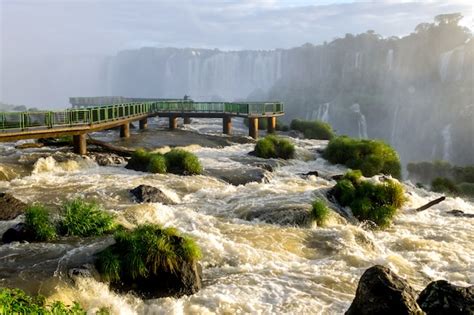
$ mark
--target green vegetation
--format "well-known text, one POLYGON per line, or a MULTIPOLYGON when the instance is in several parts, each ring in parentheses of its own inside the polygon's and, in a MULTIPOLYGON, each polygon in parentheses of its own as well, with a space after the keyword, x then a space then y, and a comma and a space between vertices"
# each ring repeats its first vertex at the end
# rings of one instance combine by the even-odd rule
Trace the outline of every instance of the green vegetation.
POLYGON ((121 230, 115 233, 115 239, 116 243, 98 254, 96 265, 102 277, 112 282, 124 279, 130 279, 145 278, 151 275, 156 275, 161 271, 173 272, 178 269, 182 263, 193 263, 201 258, 201 253, 199 248, 195 242, 190 238, 182 235, 174 228, 162 228, 160 225, 148 224, 139 226, 133 230, 121 230))
POLYGON ((26 209, 25 216, 25 223, 28 230, 32 231, 35 241, 49 241, 53 240, 57 238, 57 234, 55 226, 49 216, 49 212, 47 208, 40 204, 33 204, 26 209))
POLYGON ((370 177, 379 174, 391 175, 396 178, 401 178, 401 167, 399 157, 396 151, 390 146, 383 141, 377 140, 354 139, 346 136, 341 136, 331 140, 328 145, 324 153, 324 158, 334 164, 343 164, 352 169, 356 169, 360 170, 364 176, 370 177))
POLYGON ((173 149, 164 155, 157 153, 148 152, 143 149, 138 149, 133 154, 126 168, 137 170, 163 174, 168 172, 183 175, 191 175, 200 174, 202 171, 202 167, 197 157, 193 153, 180 149, 173 149))
POLYGON ((459 193, 459 191, 454 182, 447 178, 437 177, 439 178, 436 178, 432 181, 431 186, 432 191, 442 193, 446 193, 455 195, 459 193))
POLYGON ((335 136, 334 132, 329 124, 321 121, 306 121, 297 119, 293 119, 290 125, 290 129, 299 131, 303 133, 305 137, 310 139, 331 140, 335 136))
POLYGON ((295 149, 294 145, 288 140, 283 138, 272 135, 269 135, 262 139, 257 142, 255 149, 256 156, 263 158, 275 158, 290 159, 294 157, 295 149))
POLYGON ((373 222, 380 227, 387 227, 390 223, 398 208, 402 206, 405 201, 403 186, 393 180, 388 179, 380 183, 374 183, 368 180, 363 180, 362 175, 360 171, 350 171, 335 185, 332 192, 337 201, 343 206, 349 206, 353 212, 354 216, 360 220, 368 220, 373 222))
POLYGON ((168 171, 175 174, 189 175, 200 174, 202 171, 202 167, 200 163, 198 158, 193 153, 180 149, 173 149, 165 154, 166 163, 168 171))
POLYGON ((465 183, 460 183, 457 187, 460 192, 461 195, 465 197, 469 197, 474 198, 474 183, 469 183, 463 182, 465 183))
POLYGON ((324 226, 328 218, 329 218, 330 210, 327 206, 325 202, 320 199, 316 199, 312 204, 311 215, 312 219, 316 222, 318 226, 324 226))
POLYGON ((100 236, 113 231, 116 227, 113 221, 113 217, 109 214, 101 207, 98 204, 87 202, 81 199, 75 199, 65 203, 62 209, 62 217, 59 223, 59 230, 61 235, 72 236, 81 236, 85 237, 94 236, 100 236))
POLYGON ((56 301, 48 306, 46 303, 44 297, 40 296, 32 297, 28 295, 23 291, 19 289, 0 288, 0 314, 27 314, 50 315, 64 315, 68 314, 81 315, 85 315, 86 313, 79 304, 75 302, 72 306, 65 306, 61 301, 56 301))

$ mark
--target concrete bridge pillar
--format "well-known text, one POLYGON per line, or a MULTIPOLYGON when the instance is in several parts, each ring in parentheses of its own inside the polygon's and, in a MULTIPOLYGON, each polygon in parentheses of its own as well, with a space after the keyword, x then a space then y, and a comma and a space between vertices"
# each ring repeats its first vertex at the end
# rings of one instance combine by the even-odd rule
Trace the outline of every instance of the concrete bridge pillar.
POLYGON ((73 149, 74 153, 82 155, 84 155, 87 153, 87 149, 86 134, 82 134, 78 135, 74 135, 73 138, 73 149))
POLYGON ((276 117, 272 116, 274 117, 268 117, 267 120, 267 132, 270 133, 275 133, 276 127, 276 117))
POLYGON ((130 136, 130 123, 128 122, 124 124, 123 124, 120 129, 120 137, 125 138, 129 138, 130 136))
POLYGON ((183 120, 184 122, 182 123, 187 124, 191 124, 191 117, 184 117, 183 120))
POLYGON ((225 116, 223 119, 223 133, 229 135, 232 133, 232 121, 230 116, 225 116))
POLYGON ((170 117, 169 120, 169 129, 172 130, 176 129, 178 125, 177 117, 170 117))
POLYGON ((142 130, 147 129, 148 127, 148 123, 147 118, 143 118, 145 119, 139 120, 139 129, 142 130))
POLYGON ((252 117, 253 118, 249 118, 249 136, 255 139, 258 139, 258 118, 252 117))

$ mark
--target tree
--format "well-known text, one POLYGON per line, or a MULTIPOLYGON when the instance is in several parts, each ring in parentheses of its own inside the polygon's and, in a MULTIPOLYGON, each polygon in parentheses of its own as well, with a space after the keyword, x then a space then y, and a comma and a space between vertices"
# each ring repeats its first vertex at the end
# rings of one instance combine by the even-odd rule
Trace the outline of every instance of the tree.
POLYGON ((448 14, 444 14, 438 15, 434 18, 435 22, 441 25, 446 24, 451 24, 458 25, 459 21, 463 18, 463 15, 460 13, 452 13, 448 14))

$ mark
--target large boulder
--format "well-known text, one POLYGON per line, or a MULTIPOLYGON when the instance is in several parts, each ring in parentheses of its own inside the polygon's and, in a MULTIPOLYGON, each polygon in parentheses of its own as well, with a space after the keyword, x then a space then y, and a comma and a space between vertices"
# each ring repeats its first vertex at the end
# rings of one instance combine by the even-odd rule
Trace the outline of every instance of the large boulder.
POLYGON ((12 220, 18 216, 24 213, 27 207, 27 205, 21 201, 17 199, 8 193, 0 193, 0 220, 12 220))
POLYGON ((365 271, 360 279, 354 300, 345 315, 382 314, 386 315, 391 314, 423 314, 416 301, 417 292, 403 279, 398 276, 389 269, 383 266, 375 265, 365 271))
POLYGON ((134 197, 135 200, 140 203, 154 203, 158 202, 167 205, 171 205, 176 203, 170 198, 160 189, 152 186, 145 185, 141 185, 129 191, 134 197))
POLYGON ((423 311, 429 315, 440 314, 463 315, 474 314, 474 286, 467 287, 455 286, 444 280, 438 280, 430 283, 420 294, 417 301, 423 311))
POLYGON ((285 226, 297 226, 306 227, 311 224, 311 220, 310 213, 311 205, 307 204, 287 204, 283 205, 267 205, 260 207, 256 207, 246 208, 240 211, 239 216, 242 219, 251 221, 256 220, 271 224, 275 224, 285 226))
POLYGON ((12 227, 7 230, 2 236, 2 242, 5 244, 17 241, 20 242, 30 242, 34 241, 35 236, 33 232, 23 223, 18 223, 12 227))
POLYGON ((269 176, 269 172, 261 168, 257 167, 251 168, 229 169, 210 169, 212 168, 205 169, 204 174, 205 175, 217 178, 235 186, 244 185, 251 182, 265 182, 269 176))

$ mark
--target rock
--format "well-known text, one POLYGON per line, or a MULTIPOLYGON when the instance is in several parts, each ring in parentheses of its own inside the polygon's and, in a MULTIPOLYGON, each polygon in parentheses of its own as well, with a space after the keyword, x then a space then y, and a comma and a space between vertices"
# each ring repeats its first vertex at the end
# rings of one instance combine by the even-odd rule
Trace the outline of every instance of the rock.
POLYGON ((89 263, 87 264, 81 265, 81 266, 69 269, 68 274, 70 278, 74 280, 79 277, 83 277, 92 278, 96 280, 96 281, 100 281, 100 275, 94 265, 89 263))
POLYGON ((398 276, 389 269, 383 266, 375 265, 365 271, 360 279, 354 300, 345 315, 366 314, 423 314, 416 301, 416 292, 406 281, 398 276))
POLYGON ((132 291, 146 299, 152 299, 166 297, 174 297, 178 298, 184 295, 191 295, 199 291, 202 286, 202 268, 200 264, 196 263, 186 263, 181 264, 174 272, 166 271, 160 271, 157 275, 153 275, 146 278, 140 277, 133 279, 121 278, 121 282, 113 282, 110 284, 111 288, 124 293, 132 291))
POLYGON ((455 209, 455 210, 448 211, 447 213, 457 217, 463 217, 470 218, 474 218, 474 214, 468 213, 466 213, 460 210, 455 209))
POLYGON ((32 143, 23 143, 15 146, 16 149, 23 149, 36 148, 40 148, 44 146, 44 144, 39 142, 36 142, 32 143))
POLYGON ((335 174, 337 175, 333 175, 332 174, 331 179, 337 181, 341 180, 344 176, 344 174, 335 174))
POLYGON ((236 186, 240 185, 244 185, 251 182, 266 182, 269 175, 269 172, 261 168, 257 167, 251 168, 229 169, 205 169, 204 175, 215 177, 236 186))
POLYGON ((239 217, 245 220, 259 220, 267 223, 288 226, 309 226, 311 223, 310 213, 311 205, 307 204, 287 204, 279 206, 267 206, 255 209, 247 209, 240 213, 239 217))
POLYGON ((94 161, 100 166, 116 165, 123 164, 127 162, 127 159, 123 157, 116 154, 110 153, 89 153, 88 156, 90 159, 94 161))
POLYGON ((21 201, 17 199, 8 193, 0 193, 0 220, 11 220, 24 213, 27 207, 27 205, 21 201))
POLYGON ((130 159, 125 167, 127 169, 136 170, 134 171, 148 172, 148 165, 146 164, 140 163, 140 162, 133 159, 130 159))
POLYGON ((467 287, 455 286, 444 280, 438 280, 430 283, 420 294, 417 301, 421 308, 427 315, 434 314, 449 314, 455 315, 467 314, 474 314, 474 286, 467 287))
POLYGON ((136 201, 140 203, 153 203, 158 202, 167 205, 171 205, 176 203, 170 198, 161 190, 158 188, 146 185, 141 185, 129 191, 134 196, 136 201))
POLYGON ((3 234, 2 238, 2 242, 5 244, 17 241, 20 242, 30 242, 34 241, 34 233, 30 230, 27 228, 26 224, 23 223, 19 223, 10 228, 3 234))
POLYGON ((319 176, 319 172, 317 171, 310 171, 310 172, 299 174, 301 176, 306 177, 310 176, 314 176, 318 177, 319 176))

